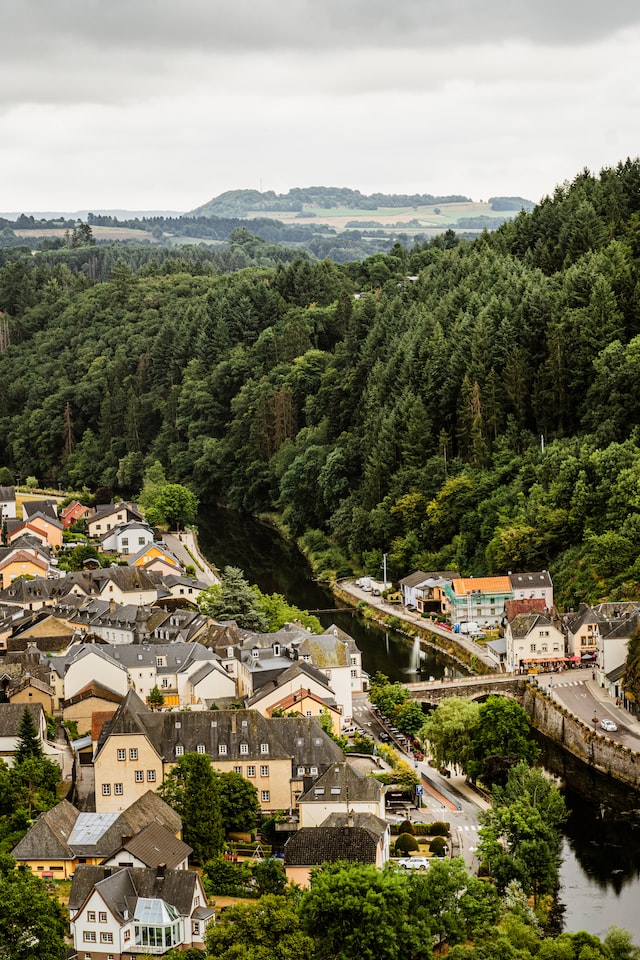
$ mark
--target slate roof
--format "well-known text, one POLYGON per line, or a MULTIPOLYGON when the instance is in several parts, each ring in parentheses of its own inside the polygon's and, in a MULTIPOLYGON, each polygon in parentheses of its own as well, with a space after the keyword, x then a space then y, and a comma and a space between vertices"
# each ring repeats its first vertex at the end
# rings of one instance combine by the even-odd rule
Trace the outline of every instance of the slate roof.
POLYGON ((37 729, 40 730, 40 720, 43 710, 41 704, 4 703, 0 703, 0 737, 6 738, 19 736, 19 728, 25 708, 31 712, 37 729))
POLYGON ((549 571, 537 571, 539 572, 509 573, 509 579, 514 590, 532 589, 543 587, 552 587, 553 585, 549 571))
POLYGON ((299 803, 308 802, 326 803, 327 801, 351 803, 356 802, 378 802, 384 792, 384 787, 376 778, 361 775, 347 762, 343 760, 330 766, 299 799, 299 803))
POLYGON ((22 504, 23 516, 26 519, 34 516, 40 514, 49 520, 57 520, 57 502, 54 500, 24 500, 22 504))
MULTIPOLYGON (((144 863, 146 867, 154 868, 164 865, 169 869, 177 869, 193 851, 191 847, 175 836, 159 824, 151 824, 136 835, 127 840, 120 849, 126 851, 134 857, 144 863)), ((121 851, 117 850, 111 856, 115 856, 121 851)))
POLYGON ((96 887, 108 908, 121 924, 127 917, 135 916, 135 909, 138 899, 160 899, 175 907, 181 916, 189 916, 199 875, 189 870, 165 870, 160 877, 154 868, 113 868, 98 866, 79 865, 75 872, 69 898, 69 909, 73 912, 80 909, 92 891, 96 887))
POLYGON ((368 830, 361 827, 351 826, 323 826, 301 828, 286 842, 284 850, 284 866, 313 866, 328 862, 342 861, 375 864, 378 850, 378 841, 368 830))
MULTIPOLYGON (((123 838, 127 837, 127 844, 149 829, 154 829, 138 846, 151 857, 153 844, 162 839, 165 846, 175 854, 180 850, 183 854, 175 863, 181 862, 185 855, 183 848, 175 846, 176 834, 181 832, 182 822, 178 814, 155 793, 150 790, 121 813, 81 813, 65 799, 39 816, 32 827, 12 851, 12 855, 16 860, 55 859, 70 860, 84 856, 108 858, 123 847, 123 838)), ((149 867, 169 862, 163 857, 157 863, 149 863, 149 867)))
POLYGON ((260 685, 257 691, 247 701, 247 707, 251 707, 256 702, 260 700, 268 693, 297 679, 304 683, 305 679, 311 679, 322 686, 327 692, 328 697, 335 699, 334 694, 329 685, 325 674, 309 663, 302 661, 296 661, 273 678, 269 687, 265 684, 260 685))
POLYGON ((515 638, 525 638, 535 627, 544 626, 554 626, 552 620, 546 615, 536 612, 519 614, 510 621, 511 634, 515 638))
POLYGON ((239 710, 152 712, 131 689, 110 723, 104 725, 100 734, 96 757, 109 737, 121 734, 141 734, 147 737, 159 755, 167 762, 174 761, 176 744, 183 746, 185 752, 194 752, 200 744, 214 760, 221 758, 226 761, 254 759, 270 760, 285 759, 292 761, 293 767, 313 765, 322 768, 343 759, 342 751, 322 729, 316 719, 303 717, 267 719, 254 710, 239 710), (248 753, 240 752, 240 744, 248 744, 248 753), (262 743, 269 744, 268 754, 262 752, 262 743), (219 745, 226 746, 226 753, 220 754, 219 745))
POLYGON ((16 498, 15 493, 15 488, 12 486, 0 486, 0 501, 7 503, 15 501, 16 498))
POLYGON ((349 650, 349 644, 332 634, 324 633, 320 635, 307 635, 298 648, 299 657, 310 656, 312 663, 319 668, 330 668, 346 666, 350 665, 349 650))

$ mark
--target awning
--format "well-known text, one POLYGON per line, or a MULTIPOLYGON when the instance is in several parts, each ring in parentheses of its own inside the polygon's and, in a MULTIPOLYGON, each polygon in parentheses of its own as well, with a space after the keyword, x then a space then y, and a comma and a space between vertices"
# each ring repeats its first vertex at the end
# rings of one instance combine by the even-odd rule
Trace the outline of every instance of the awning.
POLYGON ((580 661, 581 659, 581 657, 576 655, 574 655, 568 658, 568 659, 573 662, 576 661, 580 661))
POLYGON ((585 660, 589 660, 593 659, 597 657, 597 653, 593 652, 595 653, 584 653, 581 657, 580 659, 585 660))

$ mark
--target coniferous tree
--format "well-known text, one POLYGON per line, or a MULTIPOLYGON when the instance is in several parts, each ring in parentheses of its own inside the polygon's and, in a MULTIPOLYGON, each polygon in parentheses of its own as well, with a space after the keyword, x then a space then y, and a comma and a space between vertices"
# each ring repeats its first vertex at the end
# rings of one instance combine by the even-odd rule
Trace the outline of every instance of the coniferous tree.
POLYGON ((32 712, 25 705, 19 727, 19 737, 17 749, 15 755, 15 763, 19 764, 29 758, 43 758, 43 751, 35 721, 32 712))

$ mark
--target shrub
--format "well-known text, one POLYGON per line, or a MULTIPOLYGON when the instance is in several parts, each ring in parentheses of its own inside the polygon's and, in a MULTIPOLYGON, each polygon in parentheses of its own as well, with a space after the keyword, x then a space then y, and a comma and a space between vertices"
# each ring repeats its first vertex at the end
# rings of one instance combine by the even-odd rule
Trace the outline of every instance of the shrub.
POLYGON ((430 850, 433 855, 439 857, 444 857, 446 853, 447 847, 445 840, 442 836, 435 836, 430 844, 430 850))
POLYGON ((406 854, 419 850, 419 844, 413 835, 408 833, 403 833, 398 838, 395 845, 396 852, 402 854, 406 854))
POLYGON ((450 824, 446 822, 437 821, 432 824, 431 829, 431 836, 440 836, 445 837, 449 835, 450 829, 450 824))
POLYGON ((407 833, 413 835, 416 833, 414 826, 410 820, 404 820, 399 826, 399 834, 407 833))
POLYGON ((416 836, 432 836, 432 824, 414 824, 414 832, 416 836))

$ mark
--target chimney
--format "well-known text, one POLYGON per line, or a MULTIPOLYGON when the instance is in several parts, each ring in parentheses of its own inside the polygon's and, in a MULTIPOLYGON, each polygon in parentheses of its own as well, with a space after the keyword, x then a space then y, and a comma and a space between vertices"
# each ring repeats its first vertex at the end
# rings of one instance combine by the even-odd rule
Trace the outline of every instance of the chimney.
POLYGON ((162 863, 164 864, 159 864, 156 868, 156 880, 164 880, 166 868, 166 864, 162 863))

